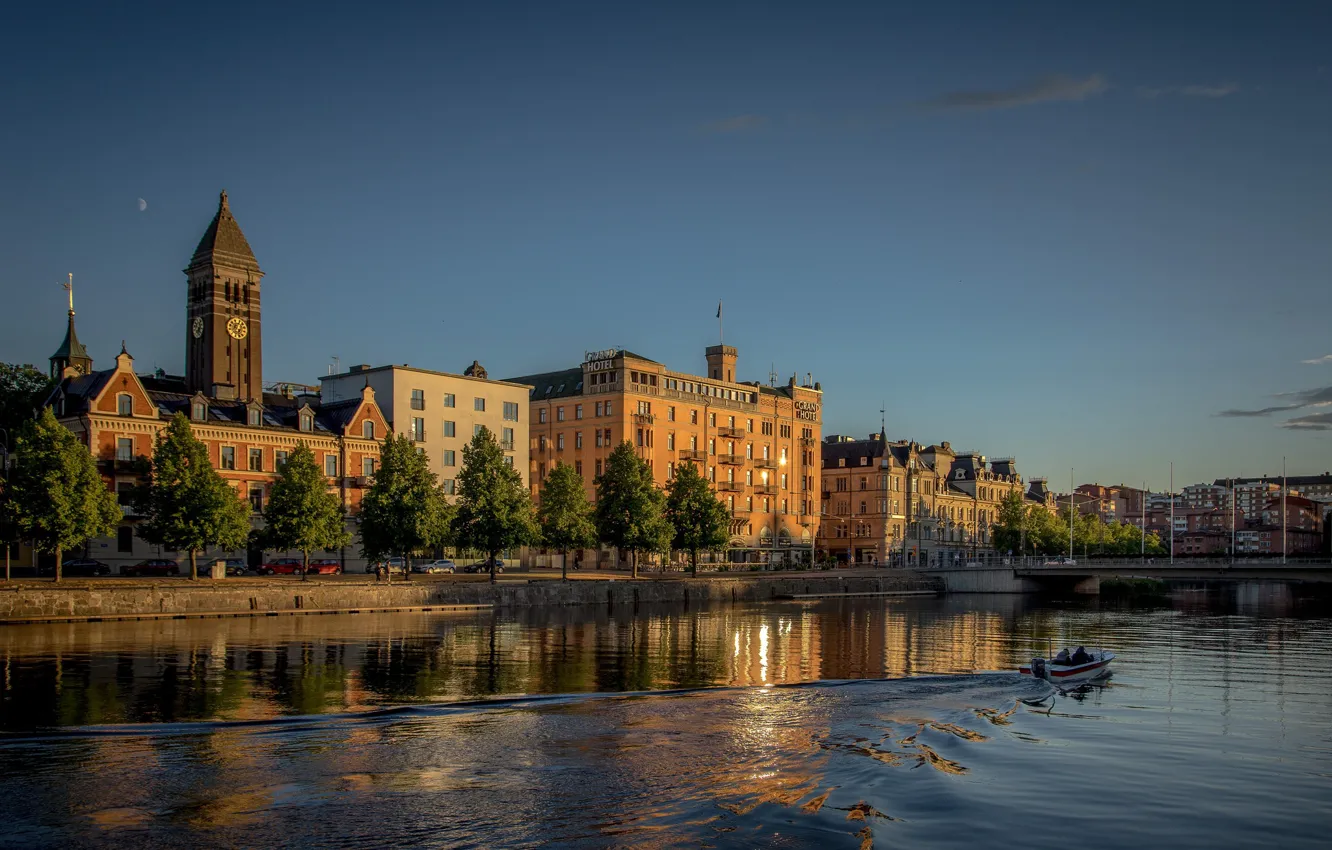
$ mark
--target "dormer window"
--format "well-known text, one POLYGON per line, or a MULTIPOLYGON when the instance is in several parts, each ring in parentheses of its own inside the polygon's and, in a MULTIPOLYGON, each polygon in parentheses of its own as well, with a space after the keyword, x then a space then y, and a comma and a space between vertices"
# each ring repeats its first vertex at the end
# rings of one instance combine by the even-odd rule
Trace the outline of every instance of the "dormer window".
POLYGON ((126 393, 122 393, 117 395, 117 412, 119 416, 133 416, 133 401, 132 396, 126 393))
POLYGON ((204 403, 195 401, 192 405, 192 419, 196 421, 203 421, 206 417, 206 407, 204 403))
POLYGON ((366 419, 363 423, 362 431, 364 439, 373 440, 376 438, 375 433, 375 423, 371 420, 366 419))
POLYGON ((262 413, 260 409, 256 408, 251 408, 248 412, 248 424, 255 427, 262 425, 262 413))
POLYGON ((309 432, 313 430, 313 416, 308 413, 301 413, 299 420, 300 431, 309 432))

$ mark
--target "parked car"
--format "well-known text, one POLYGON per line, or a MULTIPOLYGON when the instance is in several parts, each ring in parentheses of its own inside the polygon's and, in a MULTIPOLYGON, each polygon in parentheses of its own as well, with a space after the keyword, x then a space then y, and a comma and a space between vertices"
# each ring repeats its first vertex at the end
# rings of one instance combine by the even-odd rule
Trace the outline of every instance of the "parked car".
POLYGON ((456 572, 457 568, 456 564, 452 561, 448 559, 438 559, 436 560, 412 565, 411 570, 414 573, 429 574, 451 574, 456 572))
POLYGON ((342 565, 338 559, 325 558, 321 559, 311 559, 309 566, 309 570, 310 574, 321 575, 336 575, 342 573, 342 565))
POLYGON ((302 560, 298 558, 278 558, 263 563, 258 572, 265 575, 299 575, 302 571, 302 560))
MULTIPOLYGON (((62 561, 62 576, 67 577, 98 576, 110 575, 112 569, 106 564, 97 560, 80 558, 62 561)), ((39 575, 54 575, 54 566, 43 567, 38 570, 39 575)))
POLYGON ((246 564, 241 561, 225 561, 225 574, 228 576, 242 576, 248 574, 249 570, 246 564))
MULTIPOLYGON (((463 567, 461 571, 465 573, 490 573, 490 564, 488 560, 474 563, 463 567)), ((495 572, 498 574, 504 572, 504 561, 501 559, 496 559, 495 566, 495 572)))
POLYGON ((379 568, 387 567, 391 574, 406 574, 407 570, 403 558, 394 557, 384 560, 371 562, 366 565, 366 573, 374 574, 379 568))
POLYGON ((176 560, 162 559, 150 559, 142 561, 137 564, 122 567, 122 575, 129 576, 179 576, 180 568, 176 560))

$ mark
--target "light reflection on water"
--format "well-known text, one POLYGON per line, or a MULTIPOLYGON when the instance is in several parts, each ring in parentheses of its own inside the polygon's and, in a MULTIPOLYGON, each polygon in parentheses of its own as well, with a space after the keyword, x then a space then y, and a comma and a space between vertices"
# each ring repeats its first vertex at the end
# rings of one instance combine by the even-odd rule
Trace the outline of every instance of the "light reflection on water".
POLYGON ((0 796, 9 812, 0 845, 487 846, 584 843, 596 846, 1010 846, 1027 843, 1053 811, 1075 824, 1079 844, 1094 846, 1317 846, 1332 810, 1332 624, 1325 609, 1304 607, 1284 589, 1247 587, 1230 596, 1183 594, 1169 609, 1100 611, 1003 597, 844 601, 709 609, 569 610, 458 617, 396 615, 40 627, 0 630, 4 728, 144 721, 143 735, 75 730, 71 736, 0 738, 0 796), (1000 674, 773 688, 774 683, 1005 669, 1063 636, 1121 653, 1108 686, 1030 706, 1042 687, 1000 674), (569 694, 707 686, 741 687, 655 696, 545 698, 457 708, 432 704, 504 694, 569 694), (413 703, 418 709, 312 719, 291 717, 413 703), (169 722, 286 718, 267 725, 169 722))

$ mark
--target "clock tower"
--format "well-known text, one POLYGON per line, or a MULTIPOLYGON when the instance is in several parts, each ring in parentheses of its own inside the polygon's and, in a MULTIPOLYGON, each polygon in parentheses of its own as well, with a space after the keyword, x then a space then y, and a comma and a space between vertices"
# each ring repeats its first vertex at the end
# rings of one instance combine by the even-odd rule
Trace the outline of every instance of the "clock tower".
POLYGON ((212 397, 242 400, 262 400, 260 284, 263 274, 247 241, 231 212, 225 190, 220 196, 218 211, 204 234, 185 272, 188 284, 187 311, 186 379, 190 390, 212 397))

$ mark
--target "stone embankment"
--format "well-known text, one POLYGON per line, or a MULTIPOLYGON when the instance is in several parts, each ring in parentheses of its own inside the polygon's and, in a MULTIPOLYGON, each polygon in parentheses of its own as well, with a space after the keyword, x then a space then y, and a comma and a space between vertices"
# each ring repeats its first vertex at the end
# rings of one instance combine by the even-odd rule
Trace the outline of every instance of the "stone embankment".
POLYGON ((288 615, 385 611, 435 611, 538 606, 623 605, 655 603, 709 604, 827 596, 858 596, 943 592, 941 581, 912 572, 895 570, 872 576, 840 576, 833 574, 793 574, 728 578, 621 580, 508 580, 495 584, 473 581, 408 581, 389 584, 365 581, 199 581, 172 580, 140 583, 92 581, 61 586, 28 584, 0 588, 0 624, 60 621, 288 615))

